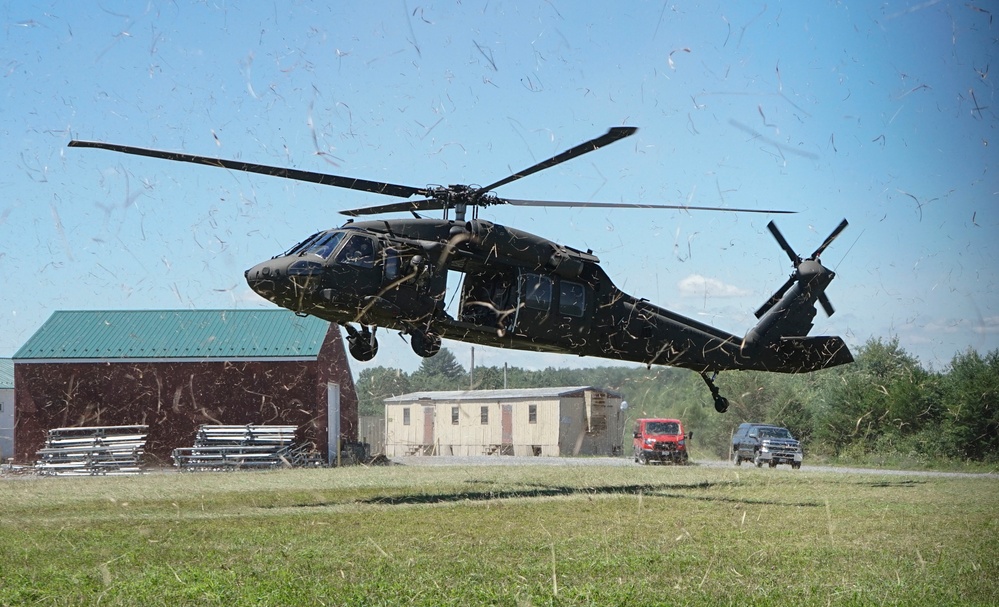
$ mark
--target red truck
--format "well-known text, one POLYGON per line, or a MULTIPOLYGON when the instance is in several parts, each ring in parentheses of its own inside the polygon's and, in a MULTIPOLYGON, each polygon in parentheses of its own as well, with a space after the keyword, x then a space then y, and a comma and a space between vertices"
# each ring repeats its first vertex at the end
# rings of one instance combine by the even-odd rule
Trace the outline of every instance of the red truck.
POLYGON ((681 420, 676 419, 638 419, 635 423, 633 435, 634 461, 641 464, 660 463, 670 463, 684 465, 688 463, 687 441, 692 438, 692 432, 685 433, 681 420))

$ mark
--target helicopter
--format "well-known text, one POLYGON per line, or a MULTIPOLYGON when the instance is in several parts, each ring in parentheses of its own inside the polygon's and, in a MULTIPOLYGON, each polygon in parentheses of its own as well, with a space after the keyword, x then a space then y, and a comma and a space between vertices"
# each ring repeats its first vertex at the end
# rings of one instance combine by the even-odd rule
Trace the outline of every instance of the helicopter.
POLYGON ((285 251, 244 271, 246 282, 260 296, 299 315, 312 315, 345 328, 349 353, 357 360, 370 361, 378 352, 377 328, 395 330, 408 337, 413 352, 424 358, 437 354, 443 338, 503 348, 559 353, 686 368, 698 372, 710 390, 716 411, 724 413, 730 405, 714 383, 718 373, 727 370, 753 370, 784 373, 808 372, 853 362, 853 356, 840 336, 808 336, 819 304, 828 316, 835 312, 824 291, 836 274, 821 264, 820 255, 848 225, 845 218, 808 258, 797 254, 771 220, 767 227, 792 262, 792 274, 757 311, 758 323, 741 337, 681 315, 617 289, 591 250, 579 250, 531 233, 478 218, 478 210, 493 205, 667 209, 780 214, 792 211, 651 204, 524 200, 498 197, 493 190, 633 135, 638 128, 618 125, 601 135, 484 187, 465 185, 415 187, 321 173, 93 141, 70 140, 69 147, 92 148, 261 174, 405 199, 387 204, 340 211, 351 218, 340 227, 317 232, 285 251), (464 274, 456 313, 449 313, 445 305, 448 271, 464 274), (414 218, 354 220, 361 216, 409 212, 414 218), (440 219, 424 217, 421 212, 444 211, 440 219))

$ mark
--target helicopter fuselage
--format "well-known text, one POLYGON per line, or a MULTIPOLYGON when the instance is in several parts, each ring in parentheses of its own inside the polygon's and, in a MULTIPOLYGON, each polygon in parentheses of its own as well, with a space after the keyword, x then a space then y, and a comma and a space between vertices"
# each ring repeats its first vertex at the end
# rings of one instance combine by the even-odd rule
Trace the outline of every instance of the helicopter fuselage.
POLYGON ((765 334, 755 335, 755 341, 749 349, 741 338, 626 294, 615 286, 592 253, 569 248, 533 234, 480 220, 397 219, 355 222, 311 236, 288 251, 246 271, 247 282, 261 296, 296 313, 313 315, 345 326, 352 337, 350 352, 363 361, 373 357, 367 327, 383 327, 411 335, 416 353, 432 356, 441 338, 505 348, 561 353, 688 368, 700 372, 740 369, 798 372, 840 364, 841 355, 802 361, 800 352, 765 334), (448 271, 463 273, 461 296, 455 313, 445 310, 448 271))

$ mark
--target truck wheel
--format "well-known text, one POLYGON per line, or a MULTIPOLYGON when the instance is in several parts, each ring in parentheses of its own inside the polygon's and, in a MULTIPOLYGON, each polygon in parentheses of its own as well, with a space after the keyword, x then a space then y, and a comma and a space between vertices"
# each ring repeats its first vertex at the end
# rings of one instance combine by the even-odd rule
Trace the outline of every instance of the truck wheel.
POLYGON ((796 470, 800 469, 801 465, 800 463, 793 463, 792 466, 792 468, 796 470))
POLYGON ((741 466, 742 460, 742 459, 738 453, 736 453, 734 457, 734 462, 736 466, 741 466))
POLYGON ((775 468, 777 467, 777 463, 775 460, 771 460, 769 463, 769 467, 771 468, 775 468))
POLYGON ((763 463, 763 461, 759 455, 758 453, 757 453, 754 458, 754 463, 755 463, 757 467, 762 467, 763 463))
POLYGON ((636 457, 636 461, 641 465, 648 465, 648 460, 644 453, 638 453, 636 457))

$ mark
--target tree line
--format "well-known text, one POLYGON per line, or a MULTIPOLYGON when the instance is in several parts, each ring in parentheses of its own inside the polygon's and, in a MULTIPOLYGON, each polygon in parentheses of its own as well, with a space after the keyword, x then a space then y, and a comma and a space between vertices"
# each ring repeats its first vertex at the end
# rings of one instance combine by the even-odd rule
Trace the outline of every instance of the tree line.
POLYGON ((720 374, 715 383, 731 403, 727 414, 715 413, 710 394, 698 374, 686 370, 666 367, 608 366, 576 369, 551 367, 538 371, 490 366, 475 367, 470 374, 445 347, 412 373, 385 367, 367 368, 360 373, 357 385, 361 415, 383 415, 385 398, 416 391, 587 386, 601 387, 620 393, 628 404, 623 444, 628 453, 632 420, 643 417, 677 417, 694 433, 694 448, 719 457, 727 457, 731 433, 742 422, 763 422, 784 426, 802 441, 807 454, 863 462, 904 461, 908 463, 929 463, 947 460, 999 463, 999 349, 982 355, 972 349, 956 355, 944 371, 926 369, 894 340, 871 339, 856 351, 854 364, 812 373, 792 375, 733 371, 720 374))

